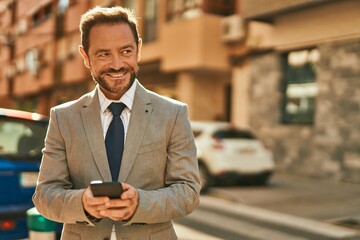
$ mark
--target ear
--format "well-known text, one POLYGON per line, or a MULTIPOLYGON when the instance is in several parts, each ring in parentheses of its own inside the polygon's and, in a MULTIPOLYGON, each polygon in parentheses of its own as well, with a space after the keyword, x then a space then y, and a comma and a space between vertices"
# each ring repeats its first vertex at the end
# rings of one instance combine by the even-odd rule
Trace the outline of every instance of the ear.
POLYGON ((90 61, 87 54, 86 53, 84 49, 80 44, 79 46, 79 52, 81 55, 84 61, 84 65, 88 68, 90 68, 90 61))
POLYGON ((137 58, 137 62, 139 62, 141 58, 141 54, 142 40, 143 39, 139 38, 138 47, 137 58))

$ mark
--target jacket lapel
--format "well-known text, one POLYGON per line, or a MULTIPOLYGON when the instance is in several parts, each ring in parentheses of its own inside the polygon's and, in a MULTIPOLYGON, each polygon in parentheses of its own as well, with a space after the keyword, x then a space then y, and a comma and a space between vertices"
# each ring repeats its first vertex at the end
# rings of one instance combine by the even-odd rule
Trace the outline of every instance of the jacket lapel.
POLYGON ((131 115, 127 133, 123 156, 121 166, 119 177, 119 181, 125 182, 128 175, 133 165, 135 159, 150 118, 153 108, 150 98, 144 87, 138 82, 136 82, 137 84, 131 115))
POLYGON ((100 107, 98 99, 97 91, 96 89, 88 95, 84 102, 83 107, 81 110, 82 121, 84 126, 86 136, 93 156, 96 164, 100 173, 102 177, 105 181, 111 181, 111 175, 107 159, 107 156, 104 141, 101 123, 100 114, 100 107))

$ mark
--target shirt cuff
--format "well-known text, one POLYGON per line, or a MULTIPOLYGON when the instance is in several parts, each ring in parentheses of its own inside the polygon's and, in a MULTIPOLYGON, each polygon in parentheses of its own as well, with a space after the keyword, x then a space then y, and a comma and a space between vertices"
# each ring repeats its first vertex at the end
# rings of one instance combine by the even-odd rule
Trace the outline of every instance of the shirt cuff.
POLYGON ((93 223, 97 223, 101 221, 103 219, 101 218, 97 218, 88 213, 86 210, 84 210, 85 212, 86 217, 93 223))

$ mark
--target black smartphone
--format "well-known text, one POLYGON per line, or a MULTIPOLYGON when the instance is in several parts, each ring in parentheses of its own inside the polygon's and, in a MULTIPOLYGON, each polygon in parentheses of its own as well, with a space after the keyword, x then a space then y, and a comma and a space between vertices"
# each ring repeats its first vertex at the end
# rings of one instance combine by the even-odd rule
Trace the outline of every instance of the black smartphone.
POLYGON ((122 186, 120 182, 105 182, 97 180, 95 181, 91 181, 90 186, 90 188, 92 192, 94 197, 99 197, 106 196, 110 198, 110 199, 119 198, 120 198, 121 194, 122 194, 123 190, 122 186))

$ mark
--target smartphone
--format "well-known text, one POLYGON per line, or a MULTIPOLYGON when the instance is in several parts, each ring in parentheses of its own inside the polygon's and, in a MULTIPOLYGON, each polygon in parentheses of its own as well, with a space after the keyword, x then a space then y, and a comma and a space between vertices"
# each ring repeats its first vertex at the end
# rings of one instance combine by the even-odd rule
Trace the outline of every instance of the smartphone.
POLYGON ((110 198, 110 199, 119 198, 120 198, 121 194, 122 194, 123 190, 122 186, 120 182, 105 182, 97 180, 95 181, 91 181, 90 186, 90 188, 92 192, 94 197, 99 197, 106 196, 110 198))

